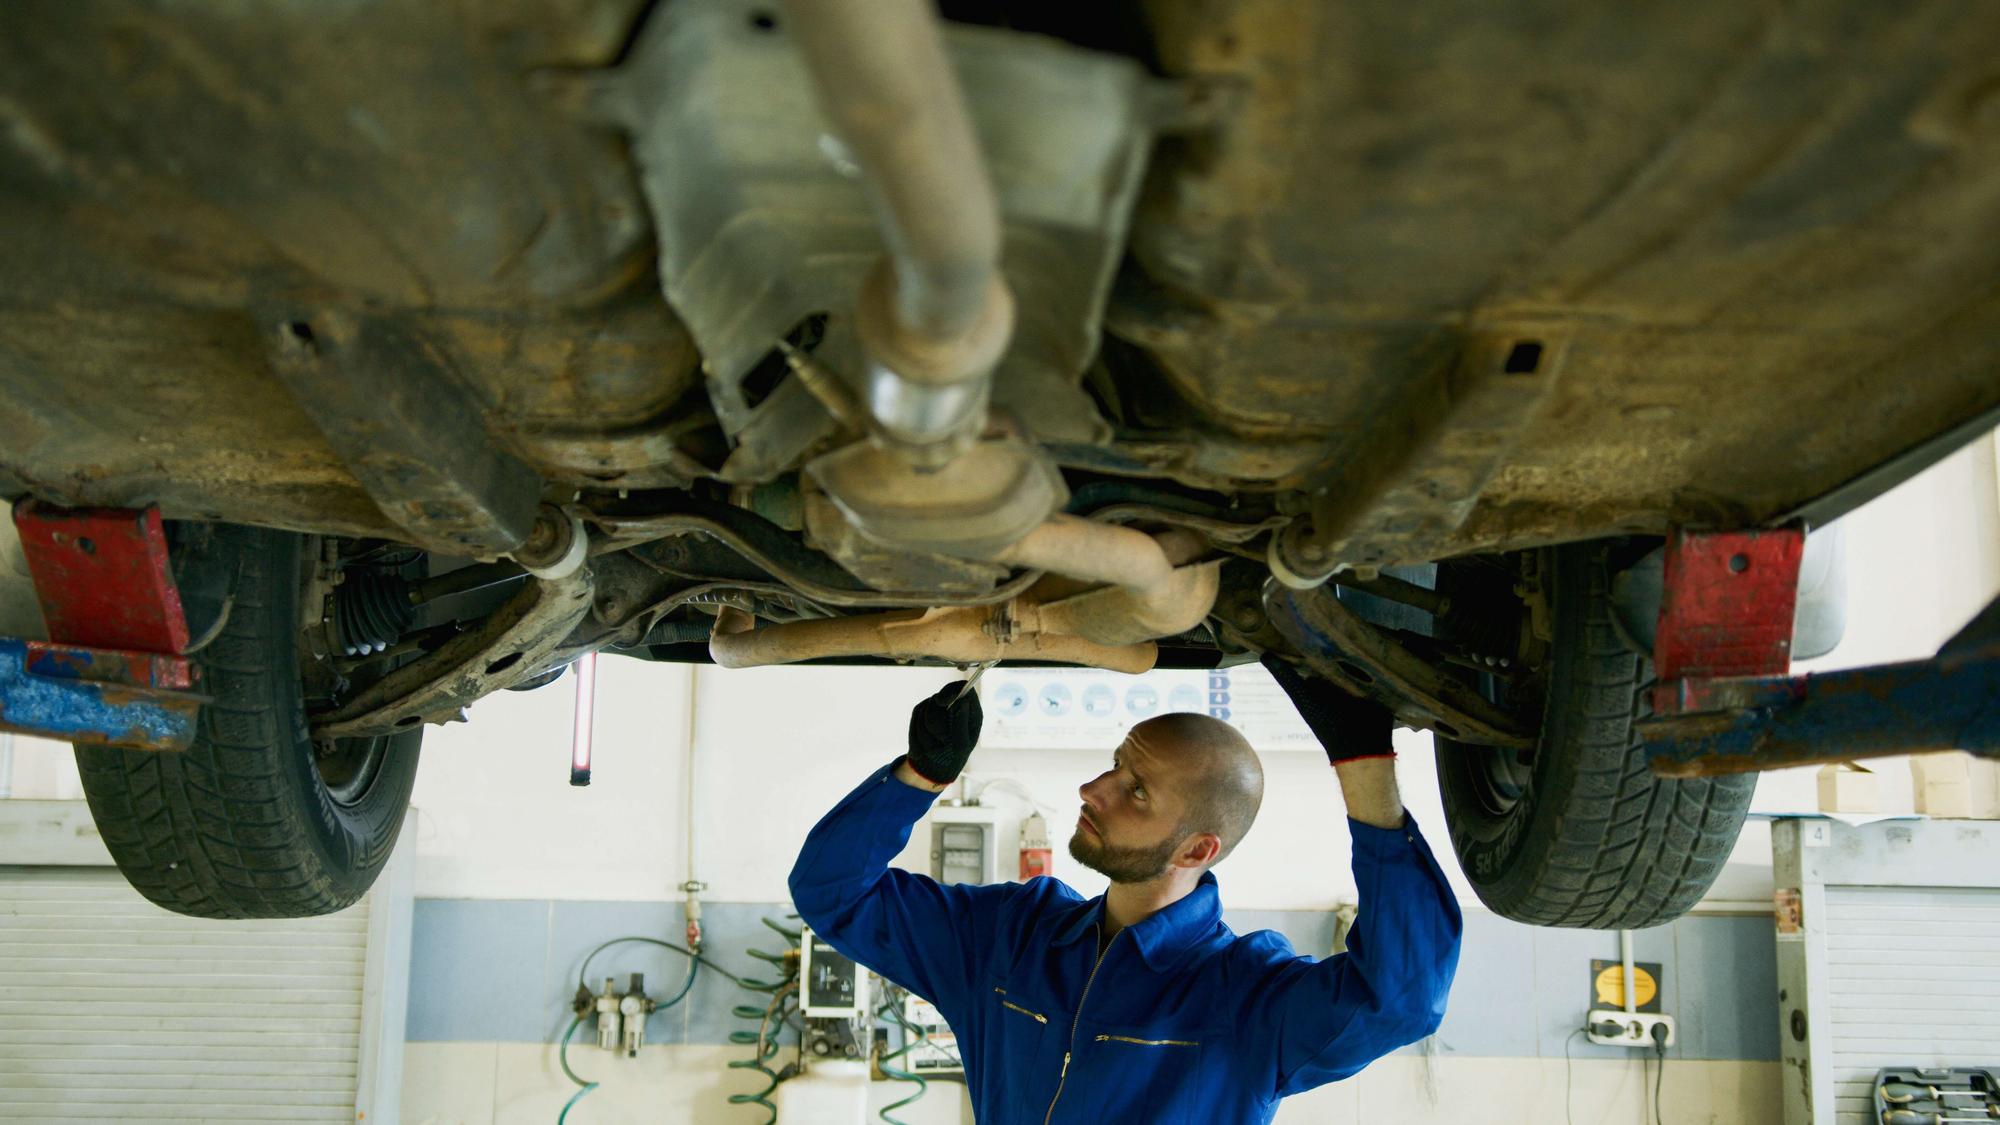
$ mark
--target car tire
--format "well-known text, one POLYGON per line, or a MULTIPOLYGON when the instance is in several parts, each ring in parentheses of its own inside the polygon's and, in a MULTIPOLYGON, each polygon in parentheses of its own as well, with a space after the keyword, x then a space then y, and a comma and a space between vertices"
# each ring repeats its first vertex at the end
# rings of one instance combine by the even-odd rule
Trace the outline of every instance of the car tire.
POLYGON ((173 529, 172 558, 191 629, 199 635, 220 621, 219 631, 192 657, 201 674, 196 688, 211 699, 201 709, 193 744, 184 752, 142 752, 78 745, 76 755, 84 790, 101 836, 125 877, 144 897, 173 912, 205 918, 279 918, 327 914, 352 904, 365 893, 392 852, 408 806, 419 754, 421 731, 331 743, 324 755, 309 736, 300 676, 300 597, 303 536, 264 529, 214 524, 179 524, 173 529))
POLYGON ((1504 917, 1530 924, 1605 929, 1643 928, 1663 924, 1686 912, 1706 893, 1732 850, 1754 792, 1756 774, 1684 781, 1655 778, 1633 729, 1653 677, 1651 661, 1628 644, 1614 622, 1611 595, 1617 545, 1587 542, 1546 552, 1552 639, 1539 739, 1531 755, 1439 739, 1436 761, 1448 829, 1461 866, 1483 903, 1504 917))

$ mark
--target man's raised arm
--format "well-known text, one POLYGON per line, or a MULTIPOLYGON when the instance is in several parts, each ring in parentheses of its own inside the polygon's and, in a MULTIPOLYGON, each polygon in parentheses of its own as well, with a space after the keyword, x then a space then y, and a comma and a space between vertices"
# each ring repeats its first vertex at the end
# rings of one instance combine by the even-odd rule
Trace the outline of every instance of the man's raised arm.
POLYGON ((943 886, 928 877, 887 867, 936 797, 961 772, 978 737, 982 718, 976 694, 957 699, 962 685, 953 683, 918 705, 912 713, 909 754, 873 774, 832 809, 810 832, 789 879, 794 905, 810 927, 842 953, 937 1004, 949 1020, 991 939, 999 907, 1013 893, 1013 885, 991 887, 943 886))
POLYGON ((1385 708, 1267 656, 1265 662, 1324 748, 1338 776, 1348 814, 1359 909, 1342 954, 1317 961, 1303 957, 1272 964, 1246 1012, 1246 1033, 1269 1037, 1271 1068, 1265 1075, 1276 1095, 1287 1095, 1351 1075, 1376 1058, 1437 1030, 1457 961, 1463 922, 1454 893, 1399 798, 1394 774, 1393 718, 1385 708))

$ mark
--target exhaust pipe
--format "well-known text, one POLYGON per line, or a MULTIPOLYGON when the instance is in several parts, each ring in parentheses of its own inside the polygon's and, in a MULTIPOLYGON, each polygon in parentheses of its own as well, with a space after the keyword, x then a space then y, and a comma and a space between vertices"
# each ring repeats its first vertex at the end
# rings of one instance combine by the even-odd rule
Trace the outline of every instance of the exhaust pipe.
POLYGON ((786 0, 784 9, 826 118, 859 170, 888 251, 862 284, 855 323, 866 357, 863 399, 885 438, 906 456, 928 466, 946 462, 976 439, 984 421, 992 373, 1011 337, 1015 305, 999 269, 1001 227, 998 202, 929 0, 786 0))
MULTIPOLYGON (((1190 629, 1214 604, 1218 567, 1178 567, 1161 545, 1143 533, 1057 514, 1064 494, 1060 476, 1039 450, 1013 440, 981 441, 993 375, 1013 332, 1014 300, 1000 269, 1002 229, 998 199, 929 0, 785 0, 784 11, 826 119, 857 167, 887 250, 863 281, 854 316, 865 360, 861 396, 873 424, 873 439, 820 457, 807 471, 862 535, 887 546, 984 558, 1110 584, 1112 588, 1037 607, 1050 618, 1051 636, 1071 636, 1114 647, 1190 629)), ((815 630, 783 625, 789 637, 818 637, 834 627, 814 622, 815 630)), ((961 638, 937 641, 969 652, 961 638)), ((895 639, 885 630, 870 643, 886 644, 895 639)))
POLYGON ((909 610, 758 626, 751 616, 727 607, 719 615, 710 642, 710 656, 719 666, 735 668, 849 656, 927 657, 962 664, 1007 660, 1076 664, 1132 673, 1148 671, 1158 658, 1155 638, 1183 633, 1199 624, 1212 609, 1219 590, 1220 562, 1192 563, 1203 547, 1199 538, 1179 529, 1153 535, 1062 515, 1022 541, 1003 561, 1108 584, 1075 590, 1075 581, 1050 578, 1011 602, 995 606, 909 610), (1100 559, 1089 554, 1106 545, 1111 548, 1100 559))
POLYGON ((1206 546, 1199 536, 1180 528, 1151 535, 1128 528, 1059 513, 996 557, 996 561, 1043 570, 1049 573, 1107 585, 1062 597, 1048 599, 1023 611, 1047 631, 1083 637, 1100 644, 1121 645, 1188 632, 1208 616, 1219 593, 1220 562, 1193 564, 1206 546))
POLYGON ((1149 642, 1107 646, 1079 637, 1037 630, 1031 622, 1012 621, 1007 606, 893 611, 872 615, 821 619, 756 627, 754 618, 729 606, 720 610, 710 642, 711 659, 722 668, 744 668, 835 657, 882 656, 897 658, 930 657, 964 665, 1004 659, 1083 665, 1136 674, 1150 670, 1157 659, 1157 646, 1149 642))

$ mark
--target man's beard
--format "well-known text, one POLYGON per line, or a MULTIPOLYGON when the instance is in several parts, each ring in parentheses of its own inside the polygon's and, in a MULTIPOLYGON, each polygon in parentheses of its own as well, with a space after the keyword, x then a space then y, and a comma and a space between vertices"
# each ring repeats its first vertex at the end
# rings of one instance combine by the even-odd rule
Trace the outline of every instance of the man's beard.
POLYGON ((1068 848, 1071 857, 1087 868, 1104 875, 1114 883, 1137 883, 1146 882, 1164 875, 1172 867, 1171 860, 1181 841, 1176 834, 1155 845, 1142 847, 1117 847, 1105 844, 1100 836, 1093 840, 1087 838, 1084 830, 1080 829, 1071 838, 1068 848))

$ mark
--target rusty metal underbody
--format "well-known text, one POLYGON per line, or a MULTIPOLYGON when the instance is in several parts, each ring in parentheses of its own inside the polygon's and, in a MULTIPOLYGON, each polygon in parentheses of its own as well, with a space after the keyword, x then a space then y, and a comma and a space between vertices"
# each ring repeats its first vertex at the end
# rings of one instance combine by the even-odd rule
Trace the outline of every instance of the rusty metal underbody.
MULTIPOLYGON (((1837 514, 1885 486, 1876 470, 2000 412, 2000 63, 2000 8, 1971 1, 1605 6, 1572 0, 1509 5, 1137 0, 1046 16, 1026 28, 1109 56, 1100 87, 1125 99, 1105 127, 1158 132, 1140 178, 1116 132, 1101 145, 1116 206, 1079 220, 1002 176, 1010 272, 1021 278, 1099 278, 1109 292, 1023 287, 1022 337, 1041 349, 999 368, 995 426, 1071 470, 1221 493, 1256 527, 1289 525, 1291 566, 1380 565, 1682 526, 1752 528, 1837 514)), ((679 32, 642 0, 514 0, 496 5, 182 6, 36 2, 10 6, 0 40, 0 294, 0 498, 162 509, 166 514, 389 539, 489 558, 518 546, 539 501, 702 491, 762 505, 842 428, 838 393, 741 355, 719 376, 665 296, 687 277, 662 263, 686 230, 733 227, 729 183, 684 203, 657 173, 686 152, 724 153, 718 137, 644 128, 676 73, 653 65, 679 32)), ((895 604, 962 604, 1006 575, 974 559, 896 557, 778 518, 895 604)), ((781 178, 769 199, 811 198, 844 262, 873 244, 857 188, 788 196, 781 178)), ((1036 40, 987 29, 964 41, 996 44, 990 105, 1042 66, 1036 40)), ((685 0, 747 46, 783 31, 756 4, 685 0)), ((798 348, 852 346, 839 317, 786 324, 798 348)), ((797 175, 839 176, 816 150, 797 175)))

